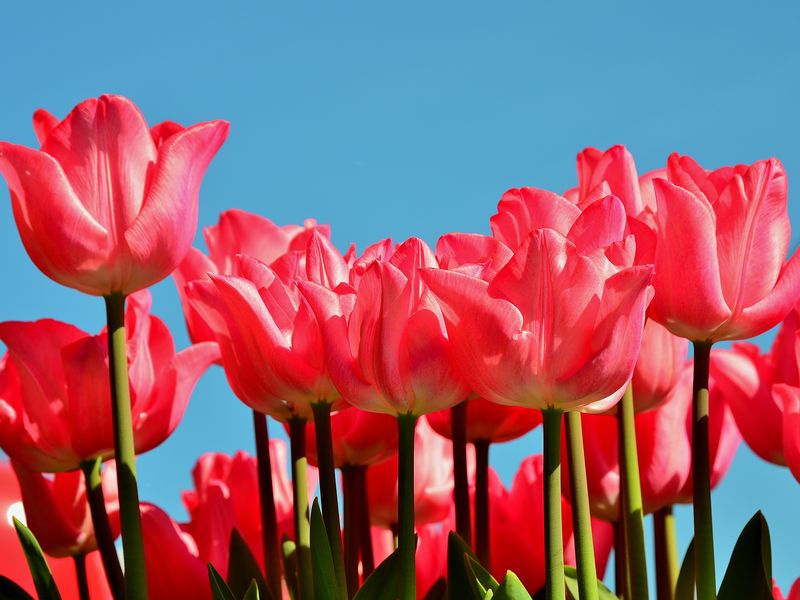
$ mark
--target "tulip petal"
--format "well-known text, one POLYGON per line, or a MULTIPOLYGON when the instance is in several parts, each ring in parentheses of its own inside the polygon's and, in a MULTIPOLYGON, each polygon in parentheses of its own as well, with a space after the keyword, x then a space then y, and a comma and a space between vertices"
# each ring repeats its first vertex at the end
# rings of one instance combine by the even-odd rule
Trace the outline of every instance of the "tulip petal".
POLYGON ((532 231, 544 228, 550 228, 565 236, 580 213, 580 209, 573 203, 559 195, 545 190, 527 187, 506 191, 498 204, 498 213, 491 217, 490 222, 493 236, 514 250, 522 244, 532 231))
POLYGON ((306 275, 310 281, 334 289, 341 283, 349 281, 349 269, 341 254, 325 236, 316 231, 311 234, 308 244, 306 256, 306 275))
POLYGON ((579 154, 577 160, 577 166, 582 206, 591 191, 603 182, 607 183, 611 193, 620 199, 626 213, 635 216, 641 213, 644 207, 641 195, 638 176, 633 156, 623 145, 616 145, 603 152, 593 148, 588 148, 579 154))
POLYGON ((623 240, 627 221, 625 208, 620 200, 614 196, 607 196, 594 202, 586 207, 575 221, 566 236, 568 240, 575 244, 581 254, 588 255, 599 250, 603 250, 613 243, 623 240))
POLYGON ((195 248, 190 248, 185 258, 172 274, 181 302, 189 336, 192 342, 196 343, 215 340, 214 332, 194 306, 188 296, 186 287, 191 281, 207 279, 206 274, 218 272, 216 267, 207 256, 195 248))
POLYGON ((218 224, 204 229, 204 237, 212 260, 217 266, 216 271, 225 274, 235 274, 234 257, 238 254, 248 255, 268 265, 288 251, 292 236, 267 218, 240 209, 228 209, 220 214, 218 224))
POLYGON ((44 109, 38 109, 33 116, 33 126, 36 137, 40 145, 43 145, 50 132, 57 127, 59 123, 59 119, 44 109))
POLYGON ((784 414, 782 436, 786 463, 794 476, 800 483, 800 388, 783 384, 776 384, 773 388, 773 393, 782 401, 784 414))

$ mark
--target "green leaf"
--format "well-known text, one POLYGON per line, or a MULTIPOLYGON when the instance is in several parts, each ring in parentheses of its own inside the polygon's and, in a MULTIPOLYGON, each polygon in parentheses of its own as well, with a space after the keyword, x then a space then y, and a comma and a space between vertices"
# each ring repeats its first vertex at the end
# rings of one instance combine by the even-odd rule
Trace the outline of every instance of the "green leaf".
POLYGON ((258 584, 255 579, 251 583, 249 587, 242 600, 259 600, 260 596, 259 595, 259 588, 258 584))
POLYGON ((492 596, 492 600, 532 600, 530 595, 525 588, 517 576, 513 572, 507 571, 506 576, 492 596))
POLYGON ((234 528, 231 533, 229 549, 229 558, 227 584, 235 598, 242 598, 248 591, 252 581, 256 581, 261 597, 267 599, 271 598, 265 579, 255 558, 238 530, 234 528))
POLYGON ((695 590, 695 566, 694 555, 695 551, 694 540, 693 538, 688 547, 681 567, 676 585, 674 600, 694 600, 695 590))
POLYGON ((718 593, 718 600, 737 600, 744 597, 750 600, 772 600, 772 570, 770 537, 768 524, 762 513, 758 511, 747 524, 742 531, 733 550, 730 561, 718 593))
POLYGON ((5 600, 34 600, 32 596, 15 582, 4 576, 0 576, 0 599, 5 600))
POLYGON ((233 594, 225 581, 211 563, 208 563, 208 569, 209 577, 212 593, 214 600, 236 600, 236 598, 233 594))
POLYGON ((454 600, 483 600, 485 594, 479 594, 473 582, 475 576, 468 570, 465 556, 469 556, 477 562, 477 558, 463 539, 455 532, 451 531, 448 536, 447 551, 447 567, 449 591, 449 599, 454 600))
POLYGON ((486 598, 486 594, 490 591, 494 592, 500 585, 489 572, 478 562, 476 558, 465 553, 463 558, 468 575, 469 581, 473 591, 477 596, 482 599, 486 598))
POLYGON ((445 577, 440 577, 431 587, 425 595, 423 600, 446 600, 447 596, 447 583, 445 577))
POLYGON ((282 541, 282 553, 284 577, 286 581, 291 600, 295 600, 297 596, 297 566, 296 543, 285 534, 282 541))
POLYGON ((363 584, 360 590, 355 595, 354 600, 396 600, 399 594, 400 576, 399 569, 400 563, 398 551, 396 550, 384 560, 367 579, 363 584))
POLYGON ((13 521, 28 564, 29 569, 36 589, 39 600, 61 600, 61 597, 40 546, 32 532, 21 522, 14 517, 13 521))
POLYGON ((311 547, 315 600, 336 600, 337 583, 331 550, 325 526, 318 499, 316 497, 312 506, 311 519, 311 547))
MULTIPOLYGON (((569 566, 564 566, 565 583, 568 591, 572 598, 576 599, 580 599, 577 571, 575 567, 569 566)), ((618 596, 610 590, 599 580, 597 580, 598 590, 598 596, 599 600, 618 600, 618 596)))

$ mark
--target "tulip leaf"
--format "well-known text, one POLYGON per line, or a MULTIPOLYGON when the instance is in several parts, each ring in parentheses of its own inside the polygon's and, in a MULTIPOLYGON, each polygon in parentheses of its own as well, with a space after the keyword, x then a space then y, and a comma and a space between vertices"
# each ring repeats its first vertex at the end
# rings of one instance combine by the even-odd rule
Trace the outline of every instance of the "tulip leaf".
POLYGON ((469 571, 465 557, 468 557, 478 562, 476 557, 464 540, 455 532, 451 531, 448 536, 447 549, 447 566, 449 593, 450 600, 465 600, 470 599, 483 600, 484 594, 478 592, 474 582, 475 575, 469 571))
POLYGON ((0 576, 0 599, 5 600, 34 600, 32 596, 15 582, 4 576, 0 576))
POLYGON ((239 532, 235 527, 231 533, 229 549, 229 555, 227 583, 235 598, 241 598, 247 593, 252 581, 256 581, 261 597, 267 599, 271 598, 266 582, 257 561, 239 532))
POLYGON ((718 600, 735 600, 741 598, 747 598, 751 600, 772 600, 772 573, 771 550, 769 527, 762 513, 758 511, 745 526, 740 535, 733 550, 730 561, 718 593, 718 600))
POLYGON ((209 577, 213 598, 215 600, 236 600, 236 598, 233 594, 225 581, 211 563, 208 563, 208 569, 209 577))
POLYGON ((398 596, 400 581, 399 567, 400 563, 398 551, 396 550, 384 560, 378 566, 363 584, 359 591, 355 595, 354 600, 395 600, 398 596))
POLYGON ((14 518, 13 522, 23 549, 39 600, 61 600, 61 596, 40 546, 32 532, 18 519, 14 518))
MULTIPOLYGON (((564 567, 565 582, 566 587, 571 597, 577 600, 580 598, 579 590, 578 577, 576 568, 568 565, 564 567)), ((599 600, 618 600, 618 596, 610 590, 599 580, 597 580, 598 592, 598 596, 599 600)))
POLYGON ((494 592, 500 585, 494 578, 472 555, 464 553, 464 558, 465 566, 469 576, 468 578, 474 594, 479 598, 483 599, 489 591, 494 592))
POLYGON ((695 551, 694 540, 693 538, 687 549, 678 577, 675 590, 674 600, 694 600, 695 590, 695 572, 694 555, 695 551))
POLYGON ((295 600, 297 596, 297 566, 296 543, 285 534, 282 541, 282 551, 284 578, 285 578, 291 600, 295 600))
POLYGON ((259 592, 259 588, 258 584, 254 578, 251 583, 249 587, 242 600, 259 600, 260 598, 259 592))
POLYGON ((447 583, 445 577, 440 577, 430 588, 422 600, 447 600, 447 583))
POLYGON ((311 548, 314 589, 314 599, 319 600, 336 600, 337 582, 330 545, 318 499, 316 497, 312 506, 311 519, 311 548))
POLYGON ((507 571, 505 577, 491 597, 494 600, 533 600, 518 577, 512 571, 507 571))

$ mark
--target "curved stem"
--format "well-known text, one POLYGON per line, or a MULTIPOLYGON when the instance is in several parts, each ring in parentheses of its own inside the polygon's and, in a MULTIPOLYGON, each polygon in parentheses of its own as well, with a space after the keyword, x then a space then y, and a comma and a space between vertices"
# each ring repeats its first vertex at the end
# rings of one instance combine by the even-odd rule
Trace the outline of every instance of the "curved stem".
POLYGON ((271 456, 267 417, 256 411, 252 411, 257 459, 260 511, 262 526, 262 539, 268 586, 274 598, 279 598, 281 594, 281 555, 278 540, 278 532, 272 474, 271 456))
POLYGON ((561 503, 560 444, 562 411, 555 409, 542 410, 543 416, 544 478, 544 495, 546 593, 545 600, 565 600, 561 503))
POLYGON ((653 517, 655 546, 657 600, 672 600, 679 570, 675 524, 672 506, 667 506, 655 512, 653 517))
POLYGON ((454 479, 454 499, 456 518, 456 533, 471 547, 472 541, 469 488, 467 469, 467 444, 466 435, 467 413, 467 402, 466 400, 450 408, 454 479))
POLYGON ((294 417, 289 419, 292 468, 292 479, 294 502, 294 520, 296 551, 298 570, 298 600, 310 600, 314 597, 311 558, 309 509, 308 494, 306 444, 306 419, 294 417))
POLYGON ((76 577, 79 595, 80 600, 90 600, 90 594, 87 575, 86 564, 86 556, 83 554, 78 554, 73 556, 74 564, 76 573, 76 577))
POLYGON ((475 484, 475 521, 476 543, 476 555, 479 561, 488 571, 491 567, 490 545, 489 488, 488 476, 489 470, 489 454, 490 442, 486 440, 478 440, 474 441, 476 463, 475 484))
POLYGON ((108 583, 114 600, 125 600, 125 587, 123 575, 114 543, 114 537, 106 509, 104 494, 102 489, 101 468, 102 461, 99 457, 93 460, 80 463, 84 475, 87 497, 93 524, 94 533, 108 583))
POLYGON ((344 555, 349 597, 353 597, 358 588, 359 582, 359 548, 361 540, 360 528, 361 524, 360 512, 366 511, 368 507, 360 505, 360 498, 358 490, 358 466, 347 465, 342 467, 343 506, 344 512, 344 555))
POLYGON ((620 461, 621 497, 621 508, 626 538, 627 560, 630 573, 629 588, 631 600, 646 600, 649 596, 643 521, 643 508, 639 474, 632 387, 628 386, 617 408, 619 442, 621 447, 620 461))
POLYGON ((399 438, 398 443, 398 547, 400 562, 400 600, 416 600, 415 559, 416 546, 414 524, 414 437, 417 418, 414 414, 398 415, 399 438))
POLYGON ((360 524, 359 529, 361 538, 360 543, 360 548, 362 568, 362 574, 364 581, 372 573, 375 567, 371 533, 371 524, 369 510, 369 506, 367 482, 367 466, 355 466, 354 469, 357 475, 356 488, 356 492, 359 496, 358 505, 361 509, 357 515, 360 520, 360 524))
POLYGON ((598 600, 599 596, 594 553, 592 530, 584 452, 581 419, 581 412, 567 412, 565 419, 570 486, 572 494, 573 526, 576 549, 576 556, 579 592, 581 600, 598 600))
POLYGON ((120 518, 124 563, 125 581, 127 600, 147 600, 147 581, 135 460, 135 449, 132 424, 125 327, 125 295, 116 293, 105 297, 107 325, 111 394, 115 452, 120 509, 120 518))
POLYGON ((331 424, 331 405, 325 401, 311 404, 314 418, 316 436, 318 469, 321 495, 322 510, 330 545, 337 585, 337 596, 342 599, 347 598, 347 585, 342 544, 342 538, 333 452, 331 424))
POLYGON ((692 439, 693 497, 695 538, 696 549, 695 558, 697 600, 712 600, 716 598, 716 590, 712 512, 710 492, 709 425, 709 393, 708 388, 711 346, 711 342, 694 342, 693 413, 692 439))

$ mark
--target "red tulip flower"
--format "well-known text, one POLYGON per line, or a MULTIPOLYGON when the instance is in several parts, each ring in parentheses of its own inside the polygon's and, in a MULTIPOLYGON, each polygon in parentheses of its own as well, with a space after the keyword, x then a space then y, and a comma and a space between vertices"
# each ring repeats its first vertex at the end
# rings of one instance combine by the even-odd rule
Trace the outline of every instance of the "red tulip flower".
MULTIPOLYGON (((478 397, 466 400, 466 441, 472 443, 479 441, 495 443, 507 442, 522 436, 542 423, 541 411, 521 407, 503 406, 478 397)), ((451 421, 450 411, 439 411, 428 415, 426 419, 436 433, 452 440, 451 421)))
MULTIPOLYGON (((190 522, 183 527, 193 537, 197 547, 197 554, 204 565, 210 561, 223 576, 227 575, 230 535, 235 526, 263 569, 265 565, 259 497, 257 459, 240 450, 233 457, 220 453, 207 453, 200 457, 193 470, 194 490, 184 492, 182 496, 184 504, 190 516, 190 522)), ((275 504, 279 537, 293 532, 293 496, 291 482, 286 470, 288 462, 286 444, 281 440, 270 440, 270 453, 275 504)), ((308 474, 311 493, 317 485, 317 470, 311 467, 308 474)))
POLYGON ((138 109, 124 97, 107 95, 82 101, 62 122, 41 109, 34 116, 34 127, 42 149, 38 150, 0 141, 0 170, 10 189, 13 211, 23 244, 34 263, 46 275, 60 284, 94 295, 128 294, 147 287, 168 276, 186 256, 196 231, 199 190, 205 170, 228 134, 227 122, 214 121, 183 128, 171 122, 150 129, 138 109))
MULTIPOLYGON (((0 576, 8 577, 32 595, 36 593, 27 562, 13 524, 12 517, 25 521, 25 512, 18 483, 11 465, 6 461, 0 459, 0 558, 0 576)), ((62 558, 48 558, 47 561, 63 600, 80 600, 75 568, 72 559, 62 558)), ((90 552, 86 558, 87 576, 92 599, 101 600, 110 600, 111 596, 100 557, 99 552, 90 552)), ((56 516, 58 512, 53 515, 35 515, 40 519, 56 516)), ((28 527, 33 526, 29 520, 28 527)), ((65 505, 61 510, 67 510, 65 505)))
MULTIPOLYGON (((108 379, 108 348, 106 330, 93 336, 69 324, 52 320, 0 323, 0 338, 9 350, 0 363, 0 447, 14 460, 33 470, 51 472, 78 469, 84 460, 113 457, 114 449, 108 379)), ((143 453, 159 445, 170 435, 182 418, 192 391, 200 376, 219 355, 215 344, 197 344, 176 353, 170 332, 162 321, 149 313, 151 302, 149 292, 143 291, 129 298, 126 314, 126 325, 133 429, 137 453, 143 453)))
POLYGON ((784 596, 781 591, 777 583, 773 582, 773 596, 774 600, 800 600, 800 579, 797 579, 792 586, 788 596, 784 596))
MULTIPOLYGON (((20 486, 26 518, 26 524, 36 537, 44 552, 53 557, 65 557, 88 553, 98 548, 88 503, 83 474, 79 471, 62 472, 49 477, 12 462, 20 486)), ((106 509, 114 538, 119 535, 119 508, 115 464, 110 460, 102 471, 102 485, 106 509)))
POLYGON ((653 284, 656 291, 651 308, 651 316, 675 334, 696 341, 712 342, 753 337, 773 327, 785 317, 797 300, 797 289, 800 284, 800 263, 797 253, 785 263, 791 235, 787 204, 787 178, 783 167, 777 158, 708 172, 689 157, 673 154, 668 160, 667 179, 654 179, 657 204, 658 236, 653 284))

